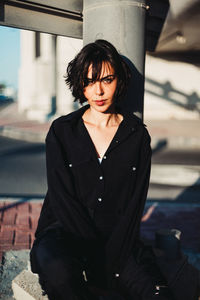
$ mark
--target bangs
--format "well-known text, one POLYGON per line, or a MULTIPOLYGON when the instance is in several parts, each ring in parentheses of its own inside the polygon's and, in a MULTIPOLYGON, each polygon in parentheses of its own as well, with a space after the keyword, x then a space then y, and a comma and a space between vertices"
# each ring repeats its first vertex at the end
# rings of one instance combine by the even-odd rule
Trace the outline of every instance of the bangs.
POLYGON ((112 62, 110 62, 110 59, 105 55, 100 55, 100 53, 94 53, 97 54, 93 56, 90 60, 86 62, 85 66, 83 68, 83 78, 84 86, 88 85, 87 84, 88 76, 88 72, 91 65, 92 69, 92 78, 91 78, 94 82, 99 80, 103 71, 105 70, 109 70, 110 71, 112 67, 114 69, 112 62))
POLYGON ((101 74, 104 73, 105 70, 111 71, 111 68, 113 68, 111 65, 111 63, 107 61, 100 61, 92 64, 92 80, 96 81, 100 79, 101 74))

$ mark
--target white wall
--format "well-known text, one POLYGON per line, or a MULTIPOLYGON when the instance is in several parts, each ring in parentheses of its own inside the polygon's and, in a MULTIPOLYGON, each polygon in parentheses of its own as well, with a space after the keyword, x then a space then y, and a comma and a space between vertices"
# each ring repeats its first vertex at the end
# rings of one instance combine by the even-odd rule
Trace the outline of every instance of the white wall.
POLYGON ((196 110, 192 111, 182 107, 180 104, 185 105, 188 103, 195 103, 196 99, 200 101, 200 69, 196 66, 181 62, 168 61, 147 55, 146 60, 146 67, 145 74, 146 78, 145 83, 145 100, 144 113, 145 119, 199 119, 199 114, 196 110))

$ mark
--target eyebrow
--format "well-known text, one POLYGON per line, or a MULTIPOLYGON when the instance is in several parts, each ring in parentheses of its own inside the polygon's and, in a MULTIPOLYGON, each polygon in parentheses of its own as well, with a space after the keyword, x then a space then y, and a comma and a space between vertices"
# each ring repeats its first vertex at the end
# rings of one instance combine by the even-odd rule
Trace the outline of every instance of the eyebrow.
MULTIPOLYGON (((102 81, 111 77, 113 77, 114 79, 115 75, 114 74, 110 74, 106 76, 99 79, 101 81, 102 81)), ((87 78, 87 80, 94 80, 91 78, 87 78)))

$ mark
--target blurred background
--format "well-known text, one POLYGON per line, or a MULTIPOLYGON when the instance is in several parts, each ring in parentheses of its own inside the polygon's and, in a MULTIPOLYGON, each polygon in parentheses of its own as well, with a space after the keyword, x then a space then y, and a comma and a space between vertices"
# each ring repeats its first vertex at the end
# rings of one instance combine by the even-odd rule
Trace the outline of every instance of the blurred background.
MULTIPOLYGON (((157 33, 155 24, 162 21, 163 15, 153 14, 147 30, 147 44, 145 74, 144 119, 151 136, 153 153, 150 186, 141 227, 142 238, 153 241, 156 230, 163 228, 176 228, 182 231, 181 240, 183 249, 196 263, 200 267, 200 129, 200 41, 199 37, 200 19, 200 1, 174 1, 170 6, 160 34, 157 33), (151 44, 152 39, 157 39, 156 46, 151 44)), ((55 118, 68 113, 79 107, 74 103, 70 92, 64 82, 65 71, 68 63, 78 52, 82 47, 83 43, 81 39, 10 27, 0 26, 0 203, 0 261, 6 250, 29 249, 34 239, 34 233, 42 203, 47 189, 45 162, 45 137, 51 123, 55 118)))

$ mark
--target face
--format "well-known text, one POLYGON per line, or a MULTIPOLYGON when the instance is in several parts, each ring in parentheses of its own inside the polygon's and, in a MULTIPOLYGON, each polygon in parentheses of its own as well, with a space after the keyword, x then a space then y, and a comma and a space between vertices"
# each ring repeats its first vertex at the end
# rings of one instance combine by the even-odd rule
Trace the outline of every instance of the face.
POLYGON ((88 69, 87 82, 88 83, 86 87, 85 86, 83 92, 85 97, 90 105, 90 107, 98 111, 103 112, 110 110, 108 109, 112 107, 113 107, 114 101, 114 95, 116 90, 117 84, 117 79, 114 73, 114 70, 109 63, 103 63, 99 80, 95 81, 92 81, 92 65, 90 65, 88 69))

